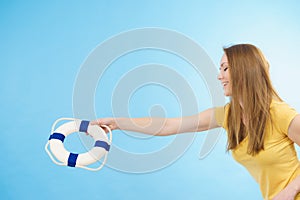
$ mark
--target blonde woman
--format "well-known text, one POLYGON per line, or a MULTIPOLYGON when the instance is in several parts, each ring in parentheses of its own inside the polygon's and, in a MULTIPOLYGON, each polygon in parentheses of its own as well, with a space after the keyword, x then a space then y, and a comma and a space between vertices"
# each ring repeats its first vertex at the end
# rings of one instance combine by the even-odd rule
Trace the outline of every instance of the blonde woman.
POLYGON ((108 125, 112 130, 119 129, 139 132, 147 134, 163 136, 187 132, 199 132, 219 127, 223 127, 227 132, 228 137, 227 150, 231 151, 234 159, 245 167, 253 177, 259 185, 262 195, 264 199, 283 200, 291 200, 295 199, 300 200, 300 167, 298 158, 294 147, 294 143, 300 145, 300 115, 280 98, 272 86, 269 75, 269 65, 262 53, 257 47, 249 44, 239 44, 224 49, 224 54, 221 60, 220 67, 220 72, 218 76, 224 90, 224 95, 230 97, 230 102, 223 107, 212 108, 204 111, 196 115, 178 118, 104 118, 93 121, 93 124, 103 125, 108 125))

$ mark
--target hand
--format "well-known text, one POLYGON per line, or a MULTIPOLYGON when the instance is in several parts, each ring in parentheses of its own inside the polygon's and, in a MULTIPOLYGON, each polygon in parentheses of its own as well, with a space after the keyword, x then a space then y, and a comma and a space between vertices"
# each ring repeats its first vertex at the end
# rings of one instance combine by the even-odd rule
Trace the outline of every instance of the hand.
POLYGON ((294 200, 297 193, 296 194, 295 190, 291 190, 286 188, 285 189, 278 193, 272 200, 294 200))
POLYGON ((101 125, 105 125, 109 127, 112 130, 118 129, 116 121, 114 118, 103 118, 95 120, 94 120, 89 123, 92 125, 97 125, 101 127, 103 130, 104 128, 104 130, 107 134, 108 132, 107 128, 101 126, 101 125))
MULTIPOLYGON (((296 196, 298 193, 297 187, 296 180, 295 180, 292 182, 285 188, 275 196, 272 200, 294 200, 296 196)), ((298 178, 299 180, 299 177, 298 178)))

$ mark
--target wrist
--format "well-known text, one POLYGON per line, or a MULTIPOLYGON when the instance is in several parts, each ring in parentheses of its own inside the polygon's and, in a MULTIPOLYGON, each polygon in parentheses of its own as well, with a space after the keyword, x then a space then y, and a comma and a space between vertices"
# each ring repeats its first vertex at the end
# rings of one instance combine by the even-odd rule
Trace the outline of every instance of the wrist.
POLYGON ((123 124, 124 118, 114 118, 113 121, 113 128, 114 130, 118 130, 123 129, 122 126, 123 128, 122 122, 123 124))

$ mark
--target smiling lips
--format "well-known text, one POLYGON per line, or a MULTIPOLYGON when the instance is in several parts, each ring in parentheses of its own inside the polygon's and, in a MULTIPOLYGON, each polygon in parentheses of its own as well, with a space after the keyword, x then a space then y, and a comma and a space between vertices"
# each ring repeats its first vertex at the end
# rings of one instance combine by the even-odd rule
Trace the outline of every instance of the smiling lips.
POLYGON ((227 86, 229 82, 222 82, 223 87, 227 86))

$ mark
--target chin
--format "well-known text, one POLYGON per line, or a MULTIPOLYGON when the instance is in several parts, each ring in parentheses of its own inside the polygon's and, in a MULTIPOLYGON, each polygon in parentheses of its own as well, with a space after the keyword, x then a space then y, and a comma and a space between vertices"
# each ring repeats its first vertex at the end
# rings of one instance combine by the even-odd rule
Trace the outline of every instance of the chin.
POLYGON ((225 91, 224 96, 229 97, 231 96, 231 94, 226 92, 225 91))

